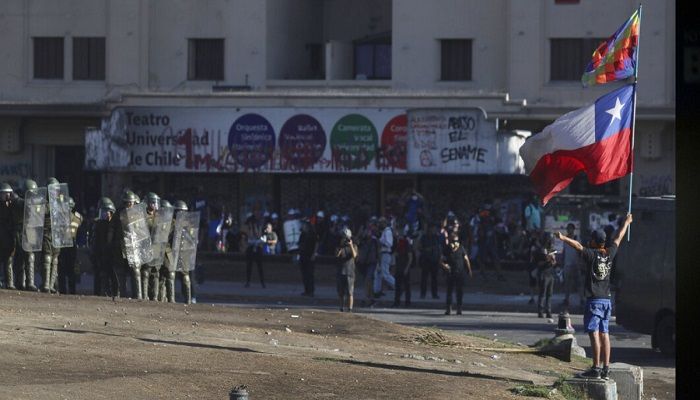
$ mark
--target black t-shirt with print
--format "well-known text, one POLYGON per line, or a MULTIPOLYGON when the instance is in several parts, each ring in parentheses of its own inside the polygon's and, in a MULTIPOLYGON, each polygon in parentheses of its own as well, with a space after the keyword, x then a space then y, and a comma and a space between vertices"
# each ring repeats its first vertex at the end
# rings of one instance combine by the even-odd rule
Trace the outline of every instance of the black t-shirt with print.
POLYGON ((613 266, 612 262, 618 250, 618 246, 613 243, 605 249, 605 253, 599 249, 584 248, 581 252, 581 256, 587 266, 587 272, 584 289, 586 298, 595 298, 608 299, 611 297, 610 286, 610 278, 613 266))
POLYGON ((444 254, 447 263, 450 267, 450 274, 454 275, 458 275, 464 273, 466 269, 466 264, 464 258, 467 254, 463 246, 460 245, 455 251, 448 247, 445 249, 444 254))

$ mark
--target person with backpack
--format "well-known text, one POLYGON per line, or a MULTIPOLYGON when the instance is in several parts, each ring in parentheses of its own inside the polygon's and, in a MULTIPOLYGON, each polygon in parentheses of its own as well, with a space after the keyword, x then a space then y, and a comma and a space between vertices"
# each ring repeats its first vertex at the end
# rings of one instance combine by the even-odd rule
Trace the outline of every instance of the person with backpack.
POLYGON ((617 232, 609 246, 605 246, 607 235, 603 229, 593 231, 590 249, 586 248, 579 242, 564 235, 560 232, 555 233, 557 238, 580 253, 581 257, 586 264, 586 272, 584 288, 584 292, 587 299, 584 309, 584 320, 585 330, 589 335, 593 356, 593 364, 591 368, 579 376, 587 378, 609 379, 609 370, 611 346, 609 336, 609 324, 611 313, 611 301, 610 278, 613 267, 613 260, 617 253, 620 243, 633 219, 632 214, 628 213, 621 227, 617 232))

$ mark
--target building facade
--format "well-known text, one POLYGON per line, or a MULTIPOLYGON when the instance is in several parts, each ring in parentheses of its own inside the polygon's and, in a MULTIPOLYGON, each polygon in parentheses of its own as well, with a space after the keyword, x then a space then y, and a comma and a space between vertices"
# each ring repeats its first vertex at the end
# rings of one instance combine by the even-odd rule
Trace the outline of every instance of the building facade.
MULTIPOLYGON (((78 204, 85 210, 103 194, 117 197, 124 186, 211 205, 217 210, 286 212, 287 208, 365 215, 389 210, 412 187, 427 195, 436 213, 455 208, 468 212, 487 199, 520 197, 530 190, 516 151, 523 140, 565 113, 586 104, 617 87, 617 83, 582 89, 579 79, 593 49, 616 30, 636 9, 638 2, 591 0, 486 1, 470 0, 202 0, 6 0, 0 6, 0 22, 5 38, 0 45, 0 180, 15 183, 34 176, 42 185, 49 175, 70 182, 78 204)), ((675 194, 675 1, 653 0, 644 5, 641 27, 633 193, 640 195, 675 194)), ((629 181, 625 179, 594 188, 578 177, 566 193, 626 198, 629 181)))

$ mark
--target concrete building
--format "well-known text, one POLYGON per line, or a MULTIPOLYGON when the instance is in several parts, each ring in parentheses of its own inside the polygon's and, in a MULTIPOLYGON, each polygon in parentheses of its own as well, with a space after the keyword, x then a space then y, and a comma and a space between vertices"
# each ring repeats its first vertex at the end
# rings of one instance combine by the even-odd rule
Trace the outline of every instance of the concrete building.
MULTIPOLYGON (((284 212, 291 207, 334 211, 374 213, 391 205, 412 186, 431 196, 435 212, 458 208, 466 212, 485 199, 525 194, 528 184, 517 156, 518 145, 531 132, 537 132, 558 117, 618 87, 617 83, 582 89, 579 78, 594 48, 628 19, 639 3, 634 1, 574 0, 442 0, 431 2, 417 0, 4 0, 0 6, 0 23, 4 39, 0 44, 0 178, 14 183, 35 176, 41 185, 50 175, 69 182, 83 210, 95 203, 101 192, 116 197, 124 186, 225 206, 244 214, 247 210, 284 212), (463 145, 445 150, 405 134, 418 129, 443 141, 449 129, 463 145), (437 168, 431 156, 451 165, 437 168), (435 121, 435 126, 420 125, 421 121, 435 121)), ((675 194, 675 1, 653 0, 644 4, 641 28, 635 159, 634 194, 675 194)), ((593 188, 578 177, 567 192, 574 195, 603 195, 626 198, 628 179, 593 188)))

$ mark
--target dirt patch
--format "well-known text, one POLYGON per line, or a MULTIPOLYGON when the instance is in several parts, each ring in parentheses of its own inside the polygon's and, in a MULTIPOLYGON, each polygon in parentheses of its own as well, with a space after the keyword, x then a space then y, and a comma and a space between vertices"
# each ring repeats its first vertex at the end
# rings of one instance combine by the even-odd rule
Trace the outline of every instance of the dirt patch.
POLYGON ((537 355, 498 351, 493 342, 482 338, 447 333, 401 326, 351 314, 309 309, 264 308, 258 309, 205 305, 164 304, 122 299, 115 300, 86 296, 61 296, 0 290, 0 345, 4 367, 0 371, 0 398, 41 398, 106 399, 110 398, 225 399, 230 389, 241 384, 247 384, 251 399, 302 398, 464 398, 496 399, 519 398, 508 390, 519 384, 552 384, 561 374, 573 374, 586 366, 537 355))

